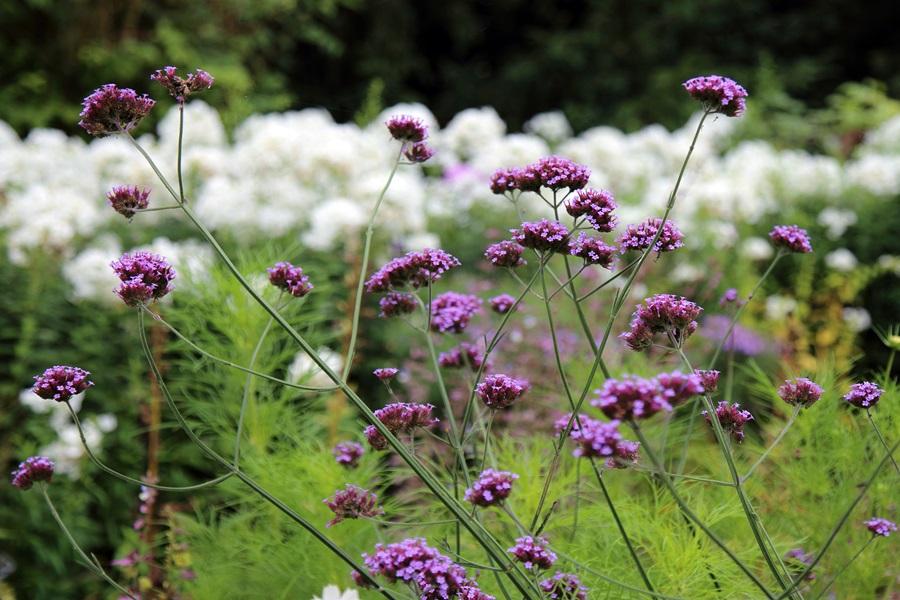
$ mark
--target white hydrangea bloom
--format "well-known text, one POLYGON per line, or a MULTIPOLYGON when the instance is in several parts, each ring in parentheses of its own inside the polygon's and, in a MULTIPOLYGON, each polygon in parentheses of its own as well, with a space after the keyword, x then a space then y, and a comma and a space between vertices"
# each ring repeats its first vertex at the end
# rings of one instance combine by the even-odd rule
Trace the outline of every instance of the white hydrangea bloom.
POLYGON ((117 239, 111 236, 104 236, 95 241, 94 245, 87 248, 65 263, 62 268, 63 277, 72 285, 71 296, 77 300, 83 299, 117 305, 120 301, 114 292, 120 282, 109 264, 122 255, 122 250, 117 239))
POLYGON ((741 247, 741 251, 743 255, 752 260, 765 260, 770 258, 774 255, 774 251, 770 242, 764 238, 758 237, 749 237, 742 242, 741 247))
POLYGON ((570 124, 563 111, 551 111, 536 114, 524 124, 523 130, 528 133, 533 134, 542 138, 549 144, 554 146, 570 138, 573 132, 570 124))
POLYGON ((765 304, 765 312, 768 319, 778 321, 782 320, 795 311, 798 305, 797 301, 793 298, 779 295, 772 295, 767 298, 765 304))
MULTIPOLYGON (((331 380, 304 351, 297 353, 287 372, 287 380, 293 383, 301 383, 314 386, 327 386, 332 384, 331 380)), ((343 359, 342 355, 324 346, 317 350, 318 355, 332 371, 339 373, 343 367, 343 359)))
POLYGON ((840 238, 845 233, 848 228, 856 223, 858 219, 857 215, 853 210, 828 207, 820 212, 817 219, 819 224, 826 228, 826 234, 828 238, 834 240, 840 238))
POLYGON ((866 330, 871 326, 872 322, 870 314, 866 309, 858 307, 845 307, 842 311, 842 318, 850 330, 856 333, 859 333, 866 330))
POLYGON ((314 596, 311 600, 359 600, 359 596, 357 591, 352 589, 348 589, 342 592, 338 586, 334 585, 328 585, 323 590, 321 596, 314 596))
POLYGON ((858 261, 854 254, 849 250, 845 248, 839 248, 825 255, 824 262, 828 268, 841 272, 850 272, 858 266, 858 261))
POLYGON ((455 115, 443 130, 432 137, 439 151, 438 156, 442 161, 451 161, 454 156, 457 162, 466 161, 487 144, 502 138, 506 132, 506 125, 493 108, 488 107, 466 109, 455 115))
POLYGON ((848 184, 863 189, 876 196, 895 196, 900 194, 900 155, 878 155, 870 154, 862 157, 847 164, 846 173, 848 184))

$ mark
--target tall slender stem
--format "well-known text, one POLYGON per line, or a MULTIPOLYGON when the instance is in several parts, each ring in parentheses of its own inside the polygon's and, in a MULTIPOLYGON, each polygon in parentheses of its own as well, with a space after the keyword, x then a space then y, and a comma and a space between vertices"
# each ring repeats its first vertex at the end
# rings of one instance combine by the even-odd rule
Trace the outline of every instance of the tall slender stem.
POLYGON ((802 406, 795 406, 791 416, 788 421, 773 441, 771 445, 768 446, 764 452, 748 470, 741 480, 743 482, 747 481, 754 471, 767 457, 770 453, 779 443, 793 424, 802 409, 802 406))
POLYGON ((823 585, 819 592, 813 600, 817 600, 823 596, 836 581, 858 558, 869 546, 873 541, 876 538, 872 535, 863 546, 854 554, 850 560, 843 565, 827 583, 823 585))
POLYGON ((180 204, 185 202, 182 168, 183 139, 184 123, 184 102, 183 100, 179 102, 179 128, 178 135, 177 158, 177 178, 179 189, 180 204))
MULTIPOLYGON (((239 415, 237 423, 234 448, 234 455, 233 462, 236 468, 239 466, 243 427, 246 412, 252 390, 253 377, 253 373, 247 373, 244 385, 239 415)), ((274 322, 273 318, 270 316, 252 352, 248 368, 252 370, 269 331, 274 322)))
MULTIPOLYGON (((869 420, 880 442, 886 451, 888 451, 888 447, 887 443, 880 430, 877 426, 871 413, 870 409, 866 409, 866 413, 869 420)), ((890 452, 888 455, 890 460, 898 474, 900 474, 900 468, 890 452)))

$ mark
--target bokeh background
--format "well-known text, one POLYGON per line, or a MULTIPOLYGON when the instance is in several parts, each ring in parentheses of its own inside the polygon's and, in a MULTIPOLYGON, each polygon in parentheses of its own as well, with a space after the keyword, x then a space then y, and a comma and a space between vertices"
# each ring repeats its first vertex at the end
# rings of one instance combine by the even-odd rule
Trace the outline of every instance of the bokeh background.
MULTIPOLYGON (((215 597, 195 574, 217 556, 209 511, 228 508, 227 496, 161 499, 153 511, 160 524, 155 531, 133 526, 143 502, 132 487, 104 477, 86 459, 69 418, 27 392, 32 376, 52 364, 78 364, 93 371, 96 383, 81 408, 92 445, 114 466, 133 475, 162 469, 164 478, 186 484, 209 473, 182 438, 167 436, 168 419, 153 416, 158 399, 139 356, 133 315, 115 303, 107 263, 126 249, 149 246, 175 260, 184 297, 213 304, 224 285, 211 257, 184 223, 150 212, 128 225, 104 205, 111 184, 142 183, 164 198, 150 171, 126 145, 110 140, 90 140, 76 125, 82 97, 108 81, 152 93, 160 102, 136 133, 165 170, 172 173, 178 123, 172 100, 149 84, 148 73, 164 65, 206 69, 216 77, 216 86, 188 107, 185 157, 189 191, 201 215, 250 271, 286 256, 299 258, 318 286, 306 309, 320 327, 314 339, 338 361, 346 340, 346 314, 365 216, 390 164, 390 146, 382 127, 385 115, 404 109, 429 121, 438 155, 428 166, 401 174, 388 196, 375 257, 438 243, 475 266, 486 243, 501 238, 513 215, 485 187, 490 171, 556 152, 590 165, 596 185, 614 190, 627 223, 658 212, 694 129, 696 105, 686 100, 679 84, 695 74, 715 72, 734 77, 750 90, 749 110, 741 120, 718 119, 707 127, 675 217, 690 238, 682 263, 658 266, 643 290, 665 287, 694 297, 715 314, 717 297, 729 286, 747 292, 767 262, 765 234, 773 223, 795 222, 809 229, 815 240, 815 257, 777 270, 745 321, 746 355, 794 373, 815 371, 825 360, 841 373, 863 375, 883 366, 888 353, 873 329, 897 322, 900 292, 900 46, 897 7, 893 2, 643 1, 593 1, 229 0, 194 2, 24 0, 0 3, 0 381, 0 462, 9 471, 25 455, 43 452, 59 462, 55 496, 75 535, 105 562, 147 546, 158 550, 156 568, 122 563, 119 574, 156 586, 161 594, 215 597), (152 431, 163 427, 162 448, 147 450, 152 431)), ((37 499, 0 484, 0 598, 102 598, 107 591, 73 562, 71 550, 37 499)), ((259 322, 236 323, 227 315, 198 312, 176 301, 163 309, 173 320, 235 358, 243 357, 259 322)), ((370 305, 354 381, 376 405, 385 398, 367 375, 391 356, 406 356, 414 373, 416 350, 376 319, 370 305)), ((203 376, 226 391, 243 380, 218 381, 160 330, 155 342, 186 390, 203 396, 203 376)), ((353 416, 334 398, 327 412, 316 415, 318 431, 331 441, 353 416)), ((297 378, 316 378, 309 365, 283 348, 271 355, 269 367, 297 378)), ((539 370, 543 351, 538 343, 529 358, 539 370)), ((466 285, 484 286, 475 267, 466 285)), ((258 446, 272 434, 260 425, 258 446)))

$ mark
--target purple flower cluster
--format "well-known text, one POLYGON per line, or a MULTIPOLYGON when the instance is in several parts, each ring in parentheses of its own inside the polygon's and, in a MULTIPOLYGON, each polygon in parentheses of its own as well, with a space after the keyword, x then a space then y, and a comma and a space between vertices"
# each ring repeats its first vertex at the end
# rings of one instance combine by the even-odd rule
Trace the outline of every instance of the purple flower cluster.
POLYGON ((177 68, 173 66, 167 66, 154 72, 150 77, 150 79, 157 82, 167 89, 170 94, 180 103, 184 103, 187 97, 193 93, 208 89, 213 86, 215 80, 209 73, 201 69, 196 69, 194 73, 189 73, 184 79, 177 74, 177 68))
MULTIPOLYGON (((749 421, 753 420, 753 416, 749 411, 741 410, 738 403, 731 404, 726 401, 720 401, 716 407, 715 412, 721 426, 726 433, 730 433, 737 443, 742 442, 745 436, 743 429, 745 424, 749 421)), ((710 415, 705 410, 702 412, 708 423, 712 423, 710 415)))
MULTIPOLYGON (((815 558, 813 554, 805 552, 802 548, 796 548, 787 552, 784 557, 785 558, 786 566, 798 575, 804 571, 812 564, 815 558)), ((811 571, 805 577, 805 581, 812 581, 816 579, 816 574, 811 571)))
POLYGON ((505 314, 510 311, 516 302, 516 299, 512 296, 508 294, 500 294, 500 295, 490 298, 489 303, 493 311, 499 314, 505 314))
POLYGON ((551 221, 544 218, 539 221, 529 222, 523 222, 519 228, 511 230, 513 240, 522 246, 533 249, 539 252, 554 252, 564 254, 568 253, 569 232, 567 228, 557 221, 551 221))
POLYGON ((823 390, 819 385, 807 378, 796 378, 791 380, 787 380, 779 387, 777 392, 779 397, 787 403, 793 405, 808 408, 817 401, 821 397, 823 390))
POLYGON ((379 300, 380 311, 379 316, 385 318, 391 318, 414 312, 418 304, 415 298, 412 294, 403 292, 390 292, 379 300))
POLYGON ((612 194, 607 191, 587 188, 578 191, 565 205, 568 214, 573 217, 584 216, 591 227, 600 232, 609 232, 613 230, 619 221, 613 213, 618 207, 612 194))
POLYGON ((32 377, 35 382, 31 390, 37 395, 42 398, 59 402, 66 402, 72 397, 83 392, 94 384, 89 378, 90 372, 77 367, 57 365, 46 369, 41 375, 32 377))
POLYGON ((864 522, 868 530, 876 536, 888 537, 890 533, 899 530, 896 524, 886 519, 880 518, 873 518, 864 522))
POLYGON ((511 472, 494 470, 489 468, 483 471, 479 476, 465 492, 464 499, 477 506, 487 507, 501 504, 511 493, 513 483, 519 476, 511 472))
POLYGON ((399 373, 399 369, 390 367, 384 368, 378 368, 373 371, 373 375, 377 378, 382 381, 389 381, 393 379, 399 373))
POLYGON ((149 204, 149 190, 142 190, 136 186, 130 185, 124 186, 115 186, 107 193, 107 199, 111 207, 118 213, 129 219, 135 215, 136 211, 146 209, 149 204))
MULTIPOLYGON (((417 587, 421 600, 446 600, 456 597, 472 600, 493 600, 493 598, 481 592, 475 582, 468 577, 464 568, 454 563, 450 559, 431 547, 421 538, 410 538, 397 543, 385 545, 377 543, 373 555, 363 554, 365 565, 373 574, 383 576, 391 583, 400 582, 417 587)), ((357 581, 362 579, 357 575, 357 581)))
POLYGON ((662 231, 659 238, 653 246, 654 251, 658 254, 665 252, 670 252, 682 247, 684 236, 672 221, 668 220, 663 224, 660 218, 654 217, 637 224, 628 225, 625 232, 619 237, 618 242, 621 252, 625 252, 629 250, 644 250, 650 247, 662 224, 662 231))
POLYGON ((463 342, 457 346, 439 355, 439 365, 444 368, 468 368, 474 371, 480 369, 484 360, 484 353, 479 346, 467 342, 463 342))
POLYGON ((140 96, 131 88, 120 88, 115 84, 106 84, 96 90, 84 99, 79 124, 88 134, 96 136, 106 135, 130 131, 148 114, 156 102, 145 94, 140 96))
POLYGON ((326 523, 326 527, 331 527, 346 519, 357 519, 361 517, 375 517, 384 513, 383 509, 377 506, 377 498, 375 494, 352 484, 347 484, 344 489, 336 491, 332 497, 323 501, 336 516, 326 523))
POLYGON ((813 250, 810 238, 805 229, 803 229, 795 225, 779 225, 774 227, 770 232, 769 237, 774 246, 796 253, 811 253, 813 250))
POLYGON ((49 458, 41 456, 33 456, 28 458, 20 464, 16 470, 12 472, 11 484, 17 488, 24 491, 30 489, 35 482, 41 481, 50 482, 54 471, 55 465, 49 458))
POLYGON ((549 543, 545 538, 541 537, 524 536, 516 539, 514 546, 508 549, 508 552, 513 555, 517 562, 521 562, 526 570, 545 570, 550 568, 557 560, 557 556, 553 551, 548 548, 549 543))
POLYGON ((620 335, 630 349, 637 351, 647 350, 652 345, 654 334, 665 333, 673 338, 676 344, 681 345, 696 330, 698 325, 696 321, 703 309, 695 303, 682 297, 669 294, 658 294, 644 300, 642 304, 637 306, 631 322, 629 331, 620 335))
POLYGON ((704 389, 704 393, 709 394, 714 394, 717 390, 720 374, 719 370, 695 370, 695 374, 699 376, 704 389))
POLYGON ((527 264, 523 257, 524 247, 513 241, 506 240, 490 245, 485 251, 484 256, 490 261, 492 265, 499 267, 515 268, 527 264))
POLYGON ((482 301, 477 296, 450 291, 439 295, 433 299, 431 306, 431 329, 436 332, 443 333, 460 333, 465 330, 473 316, 481 310, 482 301))
MULTIPOLYGON (((416 404, 399 402, 387 405, 383 408, 374 411, 374 415, 394 434, 403 433, 409 433, 420 427, 430 427, 439 421, 431 415, 435 406, 428 404, 416 404)), ((374 425, 370 425, 365 428, 364 434, 373 449, 382 450, 387 447, 387 441, 374 425)))
POLYGON ((309 277, 304 274, 301 267, 292 265, 290 262, 278 262, 272 267, 267 269, 269 280, 272 285, 289 293, 293 296, 299 298, 308 294, 314 287, 309 281, 309 277))
MULTIPOLYGON (((619 429, 619 420, 613 420, 607 423, 584 415, 579 415, 578 420, 574 421, 569 436, 576 446, 572 456, 590 458, 595 457, 605 459, 607 468, 624 468, 637 462, 640 443, 623 439, 619 429)), ((557 420, 556 425, 557 434, 563 432, 573 416, 567 415, 557 420)))
POLYGON ((385 123, 392 137, 398 141, 416 143, 421 142, 428 137, 428 133, 427 126, 419 119, 412 116, 403 114, 393 116, 385 123))
POLYGON ((579 578, 575 575, 561 572, 557 572, 554 576, 545 580, 540 583, 540 588, 546 595, 549 600, 586 600, 586 596, 587 588, 582 585, 579 578))
POLYGON ((529 383, 524 380, 518 380, 503 374, 493 374, 485 377, 476 387, 475 392, 488 408, 495 410, 508 407, 525 393, 529 388, 529 383))
POLYGON ((162 298, 172 290, 171 283, 176 275, 174 270, 164 258, 156 254, 145 251, 138 251, 131 254, 126 253, 119 259, 111 263, 111 267, 122 282, 116 293, 128 306, 137 306, 152 300, 162 298))
POLYGON ((491 178, 490 188, 494 194, 501 194, 515 190, 537 192, 543 187, 556 191, 565 189, 576 190, 586 187, 590 176, 590 170, 585 166, 564 158, 556 156, 549 156, 540 159, 522 168, 505 168, 495 171, 491 178))
POLYGON ((333 449, 332 453, 337 463, 342 466, 352 469, 357 467, 360 459, 363 455, 365 451, 363 446, 357 442, 353 441, 344 441, 336 444, 333 449))
POLYGON ((730 117, 738 117, 744 113, 746 106, 747 91, 732 79, 717 75, 693 77, 682 84, 692 98, 702 103, 707 111, 715 113, 720 113, 730 117))
POLYGON ((870 382, 853 383, 847 394, 843 397, 845 401, 859 408, 868 409, 876 405, 884 392, 877 384, 870 382))
POLYGON ((445 251, 438 249, 425 249, 421 251, 411 252, 401 257, 394 258, 370 276, 365 285, 367 292, 384 292, 407 285, 417 288, 439 279, 446 272, 453 268, 460 266, 460 261, 445 251))
POLYGON ((606 269, 612 270, 613 260, 616 253, 616 248, 605 243, 599 238, 589 236, 580 232, 576 240, 570 240, 569 245, 569 253, 574 256, 582 258, 586 265, 598 265, 606 269))
POLYGON ((661 374, 651 380, 633 376, 627 376, 621 380, 607 379, 601 389, 595 391, 597 397, 591 401, 592 405, 598 408, 610 419, 623 420, 631 420, 647 418, 663 410, 670 411, 676 405, 685 401, 695 395, 702 394, 704 390, 700 377, 693 373, 686 375, 674 370, 674 372, 661 374))
POLYGON ((425 162, 434 156, 435 150, 423 142, 410 144, 404 151, 404 155, 411 163, 421 163, 425 162))
POLYGON ((719 305, 723 307, 729 304, 732 304, 738 301, 738 294, 737 289, 733 288, 729 288, 724 292, 719 301, 719 305))

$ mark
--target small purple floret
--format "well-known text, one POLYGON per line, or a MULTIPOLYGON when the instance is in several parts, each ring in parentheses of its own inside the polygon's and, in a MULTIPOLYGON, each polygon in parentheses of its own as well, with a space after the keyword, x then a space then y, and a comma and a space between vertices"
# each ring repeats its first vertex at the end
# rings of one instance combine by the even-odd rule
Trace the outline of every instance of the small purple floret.
POLYGON ((876 536, 888 537, 893 532, 898 530, 897 525, 891 521, 881 518, 874 518, 864 522, 868 530, 876 536))
POLYGON ((491 469, 485 469, 465 492, 464 499, 477 506, 485 507, 497 505, 503 502, 511 493, 513 483, 519 476, 510 472, 491 469))
POLYGON ((172 66, 167 66, 154 72, 150 77, 150 79, 162 85, 179 103, 183 103, 190 94, 204 90, 209 89, 213 86, 215 79, 207 72, 197 68, 194 73, 189 73, 184 79, 177 74, 177 68, 172 66))
POLYGON ((530 571, 545 570, 553 566, 557 559, 557 555, 549 548, 549 543, 545 538, 541 537, 524 536, 516 539, 514 546, 508 549, 508 552, 513 555, 516 561, 521 563, 525 569, 530 571))
POLYGON ((489 302, 492 310, 499 314, 505 314, 511 310, 516 301, 514 297, 508 294, 501 294, 491 298, 490 297, 489 302))
POLYGON ((554 576, 545 580, 540 583, 540 588, 546 595, 549 600, 587 600, 587 588, 582 585, 579 578, 575 575, 561 572, 557 572, 554 576))
POLYGON ((357 442, 353 441, 344 441, 336 444, 332 451, 333 456, 338 464, 351 469, 357 467, 360 459, 363 455, 365 451, 363 446, 357 442))
POLYGON ((488 408, 496 410, 508 407, 524 394, 529 388, 529 382, 522 380, 518 380, 503 374, 493 374, 485 377, 476 387, 476 393, 488 408))
POLYGON ((514 241, 506 240, 490 245, 486 250, 484 254, 493 266, 502 267, 515 268, 527 264, 523 257, 524 247, 514 241))
POLYGON ((569 232, 567 228, 557 221, 551 221, 544 218, 539 221, 529 222, 523 222, 519 228, 511 230, 513 240, 524 247, 533 249, 539 252, 552 252, 564 254, 568 253, 569 232))
POLYGON ((843 397, 845 401, 859 408, 868 409, 876 405, 884 392, 877 384, 870 382, 853 383, 847 394, 843 397))
POLYGON ((141 120, 147 116, 156 102, 145 94, 140 96, 131 88, 120 88, 115 84, 106 84, 96 90, 84 99, 79 124, 89 135, 99 136, 127 132, 131 131, 141 120))
MULTIPOLYGON (((638 224, 628 225, 625 232, 619 237, 618 242, 622 253, 632 250, 644 250, 650 247, 662 223, 661 218, 655 217, 646 220, 638 224)), ((652 249, 659 254, 676 250, 684 246, 682 233, 671 220, 667 220, 662 226, 662 232, 652 249)))
POLYGON ((107 199, 111 207, 118 213, 126 218, 131 219, 136 213, 136 211, 146 209, 149 204, 149 197, 150 191, 145 189, 143 190, 133 185, 126 185, 124 186, 115 186, 107 193, 107 199))
POLYGON ((162 298, 172 290, 171 282, 176 276, 175 271, 163 257, 147 251, 138 251, 130 254, 126 253, 119 259, 112 262, 111 266, 118 277, 123 282, 116 291, 117 295, 130 306, 134 306, 162 298))
POLYGON ((769 237, 774 246, 796 253, 811 253, 813 250, 810 238, 806 230, 801 228, 796 225, 779 225, 774 227, 769 233, 769 237))
POLYGON ((778 389, 778 396, 787 403, 796 406, 807 408, 819 400, 824 390, 819 385, 807 378, 796 378, 791 380, 786 380, 778 389))
POLYGON ((747 90, 732 79, 717 75, 710 75, 692 78, 684 82, 683 86, 690 96, 704 105, 705 109, 710 112, 723 114, 729 117, 737 117, 742 115, 746 108, 747 90))
POLYGON ((314 287, 309 281, 309 277, 304 274, 302 268, 285 261, 276 263, 273 267, 267 269, 269 280, 272 285, 298 298, 306 296, 314 287))
POLYGON ((428 135, 427 128, 421 119, 416 118, 409 115, 395 115, 385 123, 392 137, 397 140, 404 142, 418 143, 426 139, 428 135))
MULTIPOLYGON (((745 424, 753 419, 752 415, 749 411, 741 410, 738 403, 731 404, 726 401, 720 401, 717 406, 715 412, 721 426, 726 433, 730 433, 737 443, 742 442, 745 436, 743 429, 745 424)), ((708 423, 712 423, 710 415, 704 410, 702 412, 708 423)))
MULTIPOLYGON (((400 402, 387 405, 383 408, 374 411, 374 415, 386 426, 389 431, 395 435, 399 433, 410 433, 419 427, 429 427, 439 422, 432 415, 434 406, 430 404, 418 404, 400 402)), ((382 450, 387 447, 387 440, 374 425, 370 425, 365 428, 364 434, 373 449, 382 450)))
POLYGON ((41 375, 35 376, 32 391, 41 398, 54 400, 58 402, 64 402, 94 385, 89 379, 90 372, 77 367, 61 365, 56 365, 45 370, 41 375))
POLYGON ((477 296, 450 291, 439 295, 433 299, 431 309, 431 330, 440 333, 460 333, 465 330, 473 316, 480 312, 482 302, 477 296))
POLYGON ((357 519, 361 517, 375 517, 384 513, 383 509, 377 506, 377 498, 375 494, 352 484, 347 484, 344 489, 336 491, 333 496, 323 501, 336 516, 326 523, 326 527, 331 527, 346 519, 357 519))
POLYGON ((11 484, 15 487, 23 491, 30 489, 34 483, 39 481, 50 482, 54 471, 55 465, 49 458, 42 456, 33 456, 28 458, 20 464, 16 470, 12 472, 11 484))
POLYGON ((614 257, 616 254, 616 248, 607 244, 599 238, 589 236, 580 232, 576 240, 570 240, 569 245, 569 253, 574 256, 582 258, 586 265, 597 265, 608 270, 612 270, 614 257))
POLYGON ((576 218, 584 216, 591 227, 600 232, 609 232, 613 230, 619 221, 613 213, 618 207, 612 194, 608 191, 589 188, 579 190, 565 205, 568 214, 576 218))

